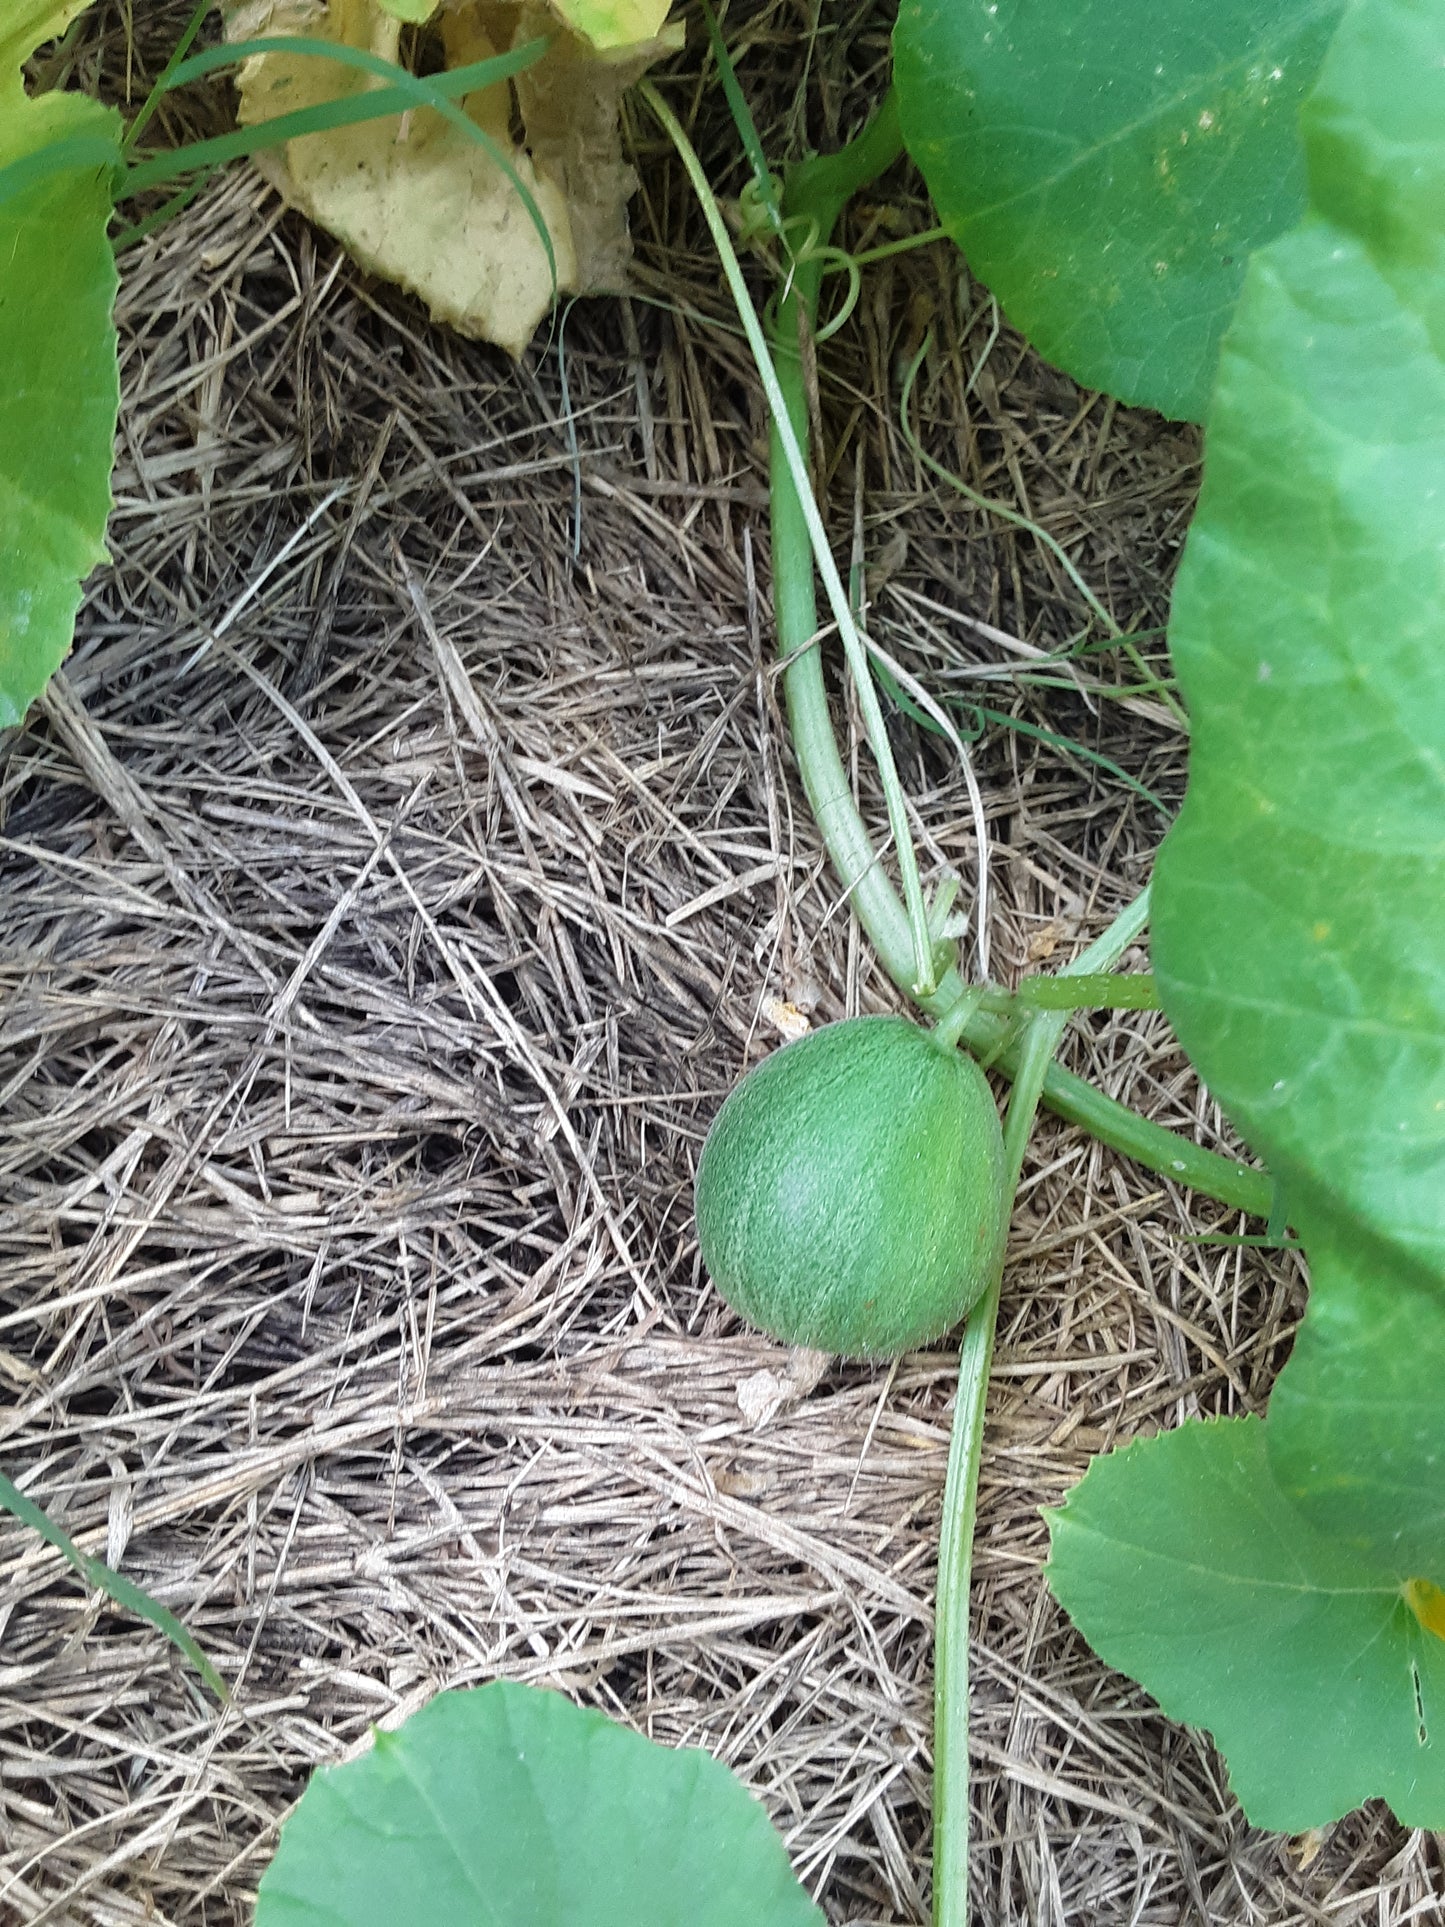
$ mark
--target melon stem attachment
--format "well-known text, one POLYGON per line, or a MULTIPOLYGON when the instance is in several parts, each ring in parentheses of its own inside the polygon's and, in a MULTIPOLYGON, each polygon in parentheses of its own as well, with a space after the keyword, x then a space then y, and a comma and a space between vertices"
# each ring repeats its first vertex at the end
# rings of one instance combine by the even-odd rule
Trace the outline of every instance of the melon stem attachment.
POLYGON ((962 1041, 985 996, 985 986, 979 985, 968 987, 930 1033, 940 1049, 953 1049, 962 1041))

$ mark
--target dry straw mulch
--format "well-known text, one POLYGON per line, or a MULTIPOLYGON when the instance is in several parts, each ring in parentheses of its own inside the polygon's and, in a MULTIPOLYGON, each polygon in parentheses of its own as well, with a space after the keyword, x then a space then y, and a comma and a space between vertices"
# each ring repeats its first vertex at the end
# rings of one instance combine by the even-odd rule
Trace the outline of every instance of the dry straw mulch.
MULTIPOLYGON (((342 1759, 442 1687, 507 1676, 556 1686, 668 1743, 706 1745, 762 1796, 831 1920, 914 1923, 928 1918, 931 1595, 955 1360, 946 1344, 882 1369, 788 1358, 732 1319, 699 1275, 690 1176, 710 1116, 738 1071, 777 1041, 767 1000, 790 999, 821 1020, 899 1003, 848 919, 798 791, 771 671, 761 404, 676 165, 640 127, 636 295, 574 307, 563 336, 514 366, 437 330, 237 173, 126 260, 121 316, 125 388, 111 566, 91 584, 71 665, 0 763, 0 1386, 0 1464, 70 1530, 181 1614, 235 1686, 220 1713, 160 1637, 95 1597, 13 1521, 0 1525, 0 1921, 22 1923, 242 1923, 283 1817, 315 1763, 342 1759)), ((976 1910, 980 1923, 1397 1923, 1437 1913, 1437 1849, 1371 1808, 1306 1844, 1249 1830, 1206 1739, 1174 1728, 1083 1648, 1043 1586, 1044 1506, 1111 1442, 1195 1413, 1259 1407, 1303 1301, 1294 1261, 1188 1239, 1239 1223, 1046 1122, 1015 1215, 979 1520, 974 1655, 976 1910)), ((1039 546, 934 486, 897 431, 898 369, 932 325, 919 398, 937 458, 1051 529, 1123 623, 1158 626, 1197 475, 1195 436, 1082 393, 1032 359, 944 249, 870 271, 858 314, 822 357, 835 533, 846 553, 859 500, 874 633, 931 687, 1088 746, 1175 803, 1185 747, 1156 704, 1111 696, 1127 675, 1108 655, 1038 672, 1081 627, 1076 600, 1039 546)), ((1142 883, 1164 819, 1111 774, 1026 732, 991 724, 977 750, 993 853, 995 974, 1070 955, 1142 883)), ((770 153, 836 138, 875 96, 887 25, 868 11, 825 20, 800 85, 798 16, 778 9, 732 25, 770 153)), ((1155 1117, 1216 1142, 1220 1123, 1158 1017, 1077 1021, 1067 1059, 1155 1117)), ((901 717, 896 735, 931 870, 977 861, 957 764, 901 717)), ((726 188, 740 184, 730 131, 692 53, 670 83, 726 188)), ((124 88, 127 23, 116 6, 86 29, 79 70, 124 88)), ((903 169, 852 238, 929 222, 903 169)), ((157 9, 135 59, 152 63, 185 10, 157 9)))

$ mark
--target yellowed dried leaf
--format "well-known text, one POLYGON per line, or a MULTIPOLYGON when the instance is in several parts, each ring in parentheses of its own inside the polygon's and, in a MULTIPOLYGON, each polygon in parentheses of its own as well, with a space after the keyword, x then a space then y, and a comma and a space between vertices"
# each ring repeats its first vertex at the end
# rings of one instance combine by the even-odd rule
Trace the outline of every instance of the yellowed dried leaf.
MULTIPOLYGON (((654 59, 677 44, 672 33, 602 55, 539 0, 444 0, 429 25, 448 69, 475 62, 546 34, 553 43, 540 61, 511 80, 464 97, 457 105, 497 145, 530 192, 548 230, 556 266, 555 288, 545 245, 515 183, 489 153, 454 123, 428 108, 293 140, 258 157, 258 164, 291 203, 335 235, 367 268, 420 295, 435 318, 520 356, 557 293, 598 292, 622 287, 630 254, 625 208, 637 182, 622 156, 616 115, 622 93, 654 59)), ((232 41, 260 34, 306 34, 397 59, 402 27, 376 0, 245 0, 227 13, 226 32, 232 41)), ((380 85, 348 68, 305 55, 268 54, 245 63, 240 76, 241 120, 250 124, 380 85)))
POLYGON ((671 0, 555 0, 555 14, 576 34, 586 39, 598 50, 624 49, 653 39, 661 33, 671 0))

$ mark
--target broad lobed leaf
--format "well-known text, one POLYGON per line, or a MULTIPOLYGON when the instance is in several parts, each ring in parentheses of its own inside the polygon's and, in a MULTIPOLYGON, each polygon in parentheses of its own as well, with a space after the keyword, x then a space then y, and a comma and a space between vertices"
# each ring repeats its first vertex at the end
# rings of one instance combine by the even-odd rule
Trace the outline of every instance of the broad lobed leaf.
POLYGON ((452 1927, 539 1927, 583 1922, 602 1927, 823 1927, 823 1917, 794 1877, 783 1846, 761 1806, 723 1765, 698 1750, 665 1748, 552 1692, 500 1681, 484 1688, 443 1692, 356 1761, 317 1773, 290 1819, 258 1893, 255 1927, 393 1927, 416 1920, 452 1927))
POLYGON ((1310 1306, 1266 1420, 1187 1428, 1096 1464, 1055 1521, 1052 1585, 1088 1639, 1177 1714, 1215 1732, 1246 1811, 1256 1823, 1294 1828, 1324 1823, 1369 1796, 1384 1796, 1408 1825, 1445 1827, 1445 1404, 1440 1395, 1445 1354, 1445 325, 1445 0, 1354 0, 1303 119, 1312 210, 1300 228, 1255 257, 1225 344, 1206 441, 1205 482, 1177 585, 1171 643, 1193 720, 1189 795, 1156 866, 1152 951, 1162 1000, 1206 1082, 1277 1177, 1311 1260, 1310 1306))
POLYGON ((1205 1081, 1284 1185, 1291 1214, 1314 1256, 1314 1293, 1328 1293, 1333 1265, 1360 1267, 1381 1284, 1445 1292, 1445 413, 1445 337, 1435 325, 1445 297, 1429 268, 1445 252, 1445 0, 1360 0, 1345 20, 1304 123, 1318 213, 1255 260, 1224 350, 1207 439, 1204 487, 1177 584, 1170 643, 1194 719, 1189 795, 1157 863, 1153 946, 1162 1000, 1205 1081))
POLYGON ((1269 1446, 1276 1477, 1313 1518, 1405 1576, 1445 1580, 1445 1405, 1439 1394, 1445 1351, 1445 566, 1445 10, 1440 0, 1377 0, 1349 16, 1304 123, 1317 218, 1262 262, 1223 366, 1197 545, 1180 576, 1179 661, 1202 721, 1196 757, 1200 783, 1162 860, 1156 947, 1166 1004, 1211 1086, 1281 1175, 1312 1260, 1311 1309, 1270 1405, 1269 1446), (1267 581, 1278 616, 1262 639, 1224 616, 1267 581), (1260 414, 1271 386, 1283 396, 1274 443, 1260 414), (1222 827, 1224 848, 1207 846, 1210 822, 1222 827), (1231 851, 1249 883, 1224 874, 1231 851), (1212 647, 1191 648, 1213 626, 1212 647))
POLYGON ((1263 1424, 1254 1417, 1190 1423, 1097 1460, 1052 1518, 1051 1588, 1102 1658, 1142 1682, 1172 1718, 1209 1727, 1228 1761, 1231 1784, 1254 1824, 1294 1832, 1325 1823, 1370 1798, 1383 1796, 1405 1825, 1438 1827, 1445 1812, 1445 1641, 1423 1629, 1394 1576, 1313 1527, 1281 1494, 1269 1469, 1263 1424))
POLYGON ((895 68, 904 136, 946 224, 1011 321, 1074 379, 1173 416, 1200 419, 1207 404, 1221 332, 1231 314, 1251 251, 1290 227, 1304 210, 1305 184, 1296 120, 1344 0, 902 0, 895 35, 895 68))
MULTIPOLYGON (((52 172, 0 200, 0 600, 0 728, 17 723, 68 651, 83 577, 103 558, 119 388, 113 309, 117 276, 106 232, 113 205, 111 169, 90 165, 52 172)), ((0 27, 0 170, 36 155, 53 143, 88 137, 95 150, 118 154, 119 116, 81 95, 53 92, 31 100, 21 82, 20 65, 41 41, 58 33, 81 8, 71 0, 46 5, 29 0, 0 27)))
POLYGON ((1342 1249, 1320 1231, 1309 1248, 1315 1290, 1292 1354, 1272 1393, 1267 1425, 1271 1464, 1284 1489, 1327 1529, 1404 1579, 1421 1576, 1445 1586, 1445 1396, 1445 1300, 1437 1293, 1392 1280, 1366 1249, 1342 1249))

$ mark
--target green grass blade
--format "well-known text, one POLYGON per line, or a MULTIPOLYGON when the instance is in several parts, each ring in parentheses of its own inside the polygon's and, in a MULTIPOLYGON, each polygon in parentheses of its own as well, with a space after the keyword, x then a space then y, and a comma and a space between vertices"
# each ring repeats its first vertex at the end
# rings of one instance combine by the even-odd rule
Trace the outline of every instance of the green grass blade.
POLYGON ((973 710, 984 720, 1009 729, 1093 764, 1147 801, 1168 819, 1172 814, 1168 806, 1158 794, 1126 771, 1111 758, 1073 739, 988 707, 968 701, 962 705, 973 710))
POLYGON ((169 183, 198 168, 216 166, 294 139, 428 106, 485 151, 515 189, 546 253, 555 295, 558 269, 550 232, 535 198, 503 149, 457 106, 455 97, 491 86, 528 68, 543 56, 551 42, 538 37, 507 53, 423 79, 369 52, 306 36, 263 36, 231 46, 209 49, 179 64, 170 80, 171 89, 225 67, 268 52, 327 59, 387 82, 382 88, 305 109, 147 159, 131 167, 120 192, 124 196, 169 183))
POLYGON ((86 1582, 106 1594, 115 1604, 148 1622, 169 1639, 201 1677, 207 1686, 224 1702, 229 1699, 229 1690, 219 1673, 181 1621, 143 1589, 96 1558, 82 1552, 56 1522, 9 1479, 0 1472, 0 1505, 54 1547, 86 1582))
POLYGON ((712 50, 724 96, 751 168, 758 203, 764 210, 774 234, 782 238, 784 228, 774 176, 769 168, 758 131, 740 86, 714 11, 708 0, 702 0, 702 8, 712 50))
POLYGON ((436 105, 441 99, 454 99, 484 88, 526 69, 542 57, 551 43, 544 35, 532 39, 508 52, 421 78, 379 55, 314 36, 265 35, 204 50, 181 63, 169 79, 168 92, 227 67, 238 65, 256 56, 272 53, 329 59, 391 84, 408 84, 413 98, 407 103, 436 105))
POLYGON ((175 73, 181 65, 211 9, 211 0, 200 1, 156 81, 126 132, 122 142, 122 154, 128 157, 154 114, 162 97, 172 87, 175 73))
MULTIPOLYGON (((1094 765, 1153 805, 1167 818, 1172 814, 1161 797, 1107 756, 1073 739, 961 697, 947 705, 951 709, 971 711, 979 720, 972 730, 965 728, 962 733, 970 740, 977 740, 985 721, 1008 728, 1094 765)), ((871 661, 879 683, 892 702, 922 728, 937 736, 945 734, 936 723, 902 688, 887 667, 874 656, 871 661)))
POLYGON ((143 219, 120 231, 112 239, 113 250, 118 254, 167 224, 196 199, 211 179, 216 170, 208 167, 200 172, 161 206, 143 219))

